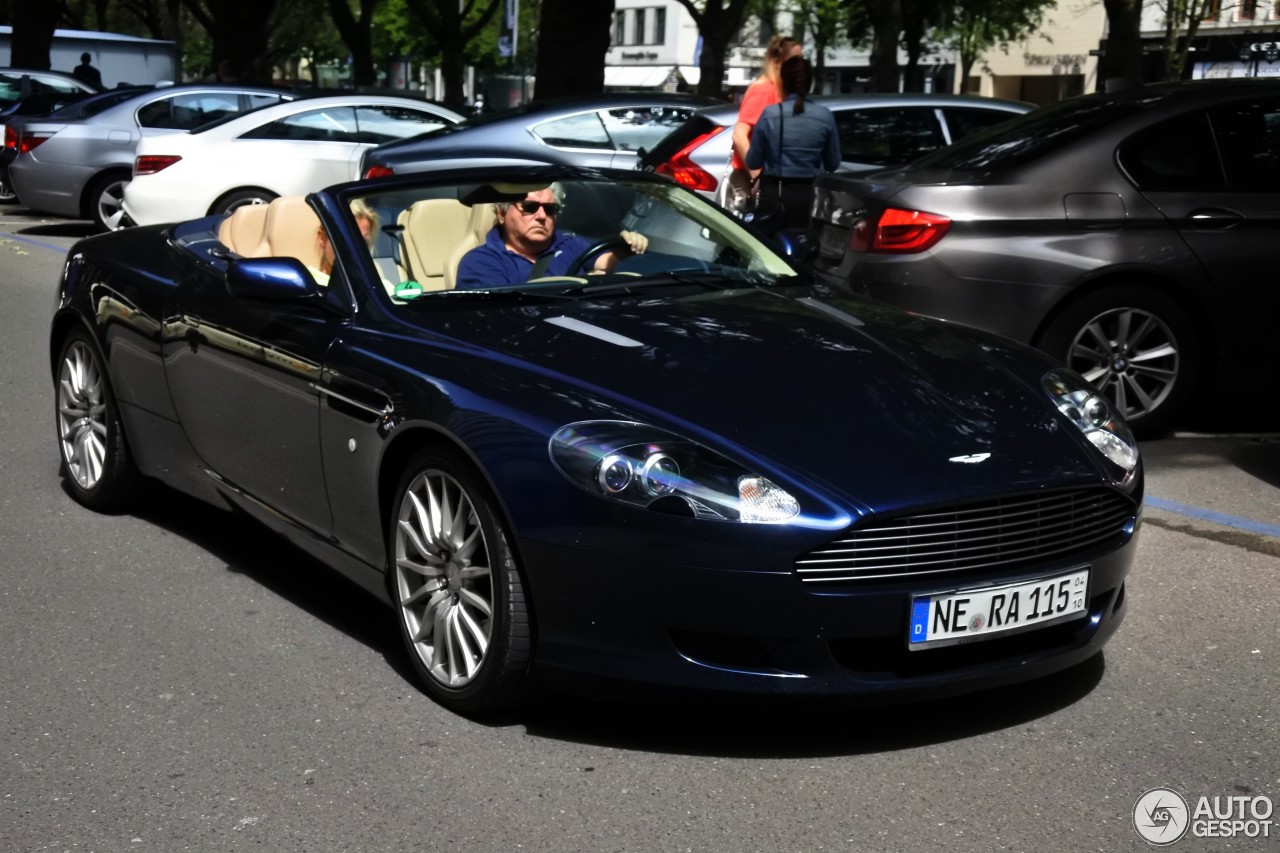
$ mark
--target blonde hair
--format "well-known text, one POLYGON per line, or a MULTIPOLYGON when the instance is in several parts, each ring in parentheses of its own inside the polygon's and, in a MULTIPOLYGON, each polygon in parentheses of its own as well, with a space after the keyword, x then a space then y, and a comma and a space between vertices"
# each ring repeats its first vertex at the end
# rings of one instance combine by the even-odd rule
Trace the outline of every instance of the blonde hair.
POLYGON ((800 41, 792 37, 786 36, 774 35, 770 40, 765 52, 764 65, 766 71, 773 62, 782 63, 794 49, 802 46, 800 41))
POLYGON ((370 233, 367 239, 371 246, 379 228, 379 217, 376 211, 371 207, 362 199, 353 199, 349 205, 350 210, 358 225, 359 219, 366 219, 370 224, 370 233))

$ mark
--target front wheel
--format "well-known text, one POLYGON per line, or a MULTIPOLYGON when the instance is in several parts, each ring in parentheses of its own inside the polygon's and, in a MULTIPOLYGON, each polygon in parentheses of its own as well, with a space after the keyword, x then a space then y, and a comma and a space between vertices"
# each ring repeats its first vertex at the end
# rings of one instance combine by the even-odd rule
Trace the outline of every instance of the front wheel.
POLYGON ((1149 437, 1167 428, 1191 398, 1200 372, 1200 344, 1192 322, 1183 308, 1172 298, 1149 286, 1127 285, 1092 292, 1071 305, 1051 323, 1040 343, 1040 348, 1061 359, 1105 394, 1139 437, 1149 437))
POLYGON ((389 538, 391 591, 401 633, 415 669, 430 695, 445 706, 460 713, 492 713, 521 703, 531 685, 532 630, 522 582, 506 534, 480 478, 452 453, 424 450, 412 458, 397 487, 389 538))
POLYGON ((87 333, 77 328, 66 337, 59 355, 56 393, 56 419, 61 460, 60 471, 74 499, 88 508, 104 512, 119 511, 128 505, 138 476, 131 457, 104 365, 87 333))

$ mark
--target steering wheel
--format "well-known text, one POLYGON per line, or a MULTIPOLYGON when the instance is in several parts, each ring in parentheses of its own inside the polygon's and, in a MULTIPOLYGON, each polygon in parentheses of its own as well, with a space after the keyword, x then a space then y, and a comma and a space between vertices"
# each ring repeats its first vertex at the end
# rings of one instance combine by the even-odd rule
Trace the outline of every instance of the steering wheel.
POLYGON ((587 260, 607 249, 614 249, 629 248, 628 244, 618 235, 614 235, 607 238, 596 241, 574 258, 567 268, 567 275, 580 275, 584 273, 583 266, 587 260))

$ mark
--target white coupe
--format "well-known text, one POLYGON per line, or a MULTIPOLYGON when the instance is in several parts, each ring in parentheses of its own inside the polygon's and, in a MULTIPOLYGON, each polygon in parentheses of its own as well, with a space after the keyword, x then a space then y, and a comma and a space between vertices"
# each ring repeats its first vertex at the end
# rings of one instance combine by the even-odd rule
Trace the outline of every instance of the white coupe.
POLYGON ((384 142, 410 137, 459 121, 464 117, 441 106, 411 98, 354 94, 304 99, 268 107, 183 133, 143 138, 137 147, 132 181, 125 187, 123 205, 127 216, 137 225, 178 222, 230 211, 242 205, 265 203, 279 196, 304 194, 356 178, 364 150, 384 142))

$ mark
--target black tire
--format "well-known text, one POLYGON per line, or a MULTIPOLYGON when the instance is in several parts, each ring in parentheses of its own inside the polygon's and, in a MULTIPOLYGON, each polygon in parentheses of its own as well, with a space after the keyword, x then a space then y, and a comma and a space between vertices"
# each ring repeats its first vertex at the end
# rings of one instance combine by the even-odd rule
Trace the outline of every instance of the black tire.
POLYGON ((60 452, 60 472, 73 498, 85 507, 101 512, 116 512, 127 508, 132 501, 139 475, 134 465, 104 364, 90 336, 82 329, 76 328, 67 335, 61 346, 57 365, 55 398, 57 435, 60 452))
POLYGON ((0 175, 0 204, 12 204, 18 201, 16 193, 12 188, 8 181, 7 176, 0 175))
POLYGON ((1069 304, 1050 324, 1038 345, 1089 380, 1115 405, 1138 437, 1151 437, 1168 428, 1194 395, 1201 368, 1201 345, 1193 323, 1184 309, 1172 298, 1149 286, 1123 285, 1094 291, 1069 304))
POLYGON ((389 533, 389 587, 399 627, 413 665, 428 693, 444 706, 463 714, 485 714, 510 709, 528 700, 532 686, 532 627, 522 582, 508 539, 483 482, 463 460, 444 450, 423 450, 411 458, 396 488, 389 533))
POLYGON ((254 204, 266 204, 279 196, 267 190, 249 188, 232 191, 221 197, 210 207, 209 215, 216 215, 230 213, 239 207, 254 204))
POLYGON ((123 210, 123 200, 124 188, 132 178, 130 172, 109 172, 96 178, 90 185, 85 197, 88 215, 99 231, 114 231, 133 225, 123 210))

